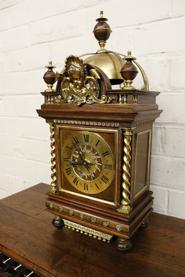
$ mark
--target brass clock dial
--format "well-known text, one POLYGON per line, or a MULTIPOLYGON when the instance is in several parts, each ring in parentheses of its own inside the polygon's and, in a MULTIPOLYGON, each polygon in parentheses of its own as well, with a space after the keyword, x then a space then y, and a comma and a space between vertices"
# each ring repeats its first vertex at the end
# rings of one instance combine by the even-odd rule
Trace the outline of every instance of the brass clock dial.
POLYGON ((110 147, 107 143, 102 136, 94 132, 86 131, 73 131, 68 137, 64 143, 62 154, 62 169, 66 178, 71 185, 77 189, 77 190, 86 194, 96 194, 100 193, 108 188, 111 184, 113 180, 114 174, 114 158, 110 147))

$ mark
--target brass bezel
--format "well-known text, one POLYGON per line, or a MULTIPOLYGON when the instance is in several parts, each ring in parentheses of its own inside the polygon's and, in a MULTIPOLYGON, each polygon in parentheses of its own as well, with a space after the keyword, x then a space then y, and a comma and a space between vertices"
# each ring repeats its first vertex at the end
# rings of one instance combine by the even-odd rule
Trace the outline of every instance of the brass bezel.
POLYGON ((118 188, 119 186, 118 181, 119 183, 118 176, 119 165, 118 156, 118 130, 112 129, 87 127, 68 125, 69 126, 58 124, 56 124, 56 132, 58 143, 60 140, 60 131, 59 131, 61 128, 66 129, 68 129, 80 131, 93 131, 98 133, 113 133, 114 135, 114 153, 113 153, 115 161, 115 173, 114 178, 112 183, 114 184, 115 183, 114 197, 114 201, 110 201, 101 199, 91 196, 76 192, 73 192, 62 188, 62 175, 59 167, 61 163, 61 159, 60 155, 61 151, 61 146, 59 143, 56 155, 57 161, 58 159, 57 166, 57 172, 58 188, 59 192, 64 192, 68 194, 88 199, 94 201, 104 203, 113 206, 117 206, 118 202, 118 188))

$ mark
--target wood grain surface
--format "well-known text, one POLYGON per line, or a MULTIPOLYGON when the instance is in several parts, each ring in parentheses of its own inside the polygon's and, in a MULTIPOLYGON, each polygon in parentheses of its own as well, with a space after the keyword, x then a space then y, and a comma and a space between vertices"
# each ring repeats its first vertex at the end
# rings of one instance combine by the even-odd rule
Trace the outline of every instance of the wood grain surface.
POLYGON ((104 276, 109 277, 118 277, 129 276, 133 277, 154 276, 185 276, 185 221, 170 217, 153 213, 148 228, 138 231, 134 238, 134 246, 132 250, 126 253, 117 252, 114 241, 110 244, 105 243, 64 228, 61 230, 57 230, 51 225, 52 215, 46 211, 45 206, 46 193, 49 187, 45 184, 39 184, 26 190, 4 199, 0 201, 0 250, 6 254, 22 263, 26 266, 42 276, 89 277, 100 277, 104 276))

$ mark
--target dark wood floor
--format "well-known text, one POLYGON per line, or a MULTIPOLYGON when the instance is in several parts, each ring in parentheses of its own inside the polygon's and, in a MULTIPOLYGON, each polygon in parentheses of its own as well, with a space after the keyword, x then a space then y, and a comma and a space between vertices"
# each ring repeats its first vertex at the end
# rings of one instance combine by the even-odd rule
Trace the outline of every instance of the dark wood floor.
POLYGON ((45 211, 45 196, 48 186, 44 184, 40 184, 0 201, 0 250, 22 263, 42 276, 73 277, 120 277, 129 276, 134 277, 155 276, 159 277, 164 276, 173 276, 178 277, 185 276, 185 221, 178 219, 153 213, 150 219, 150 224, 148 228, 137 232, 133 240, 134 246, 132 250, 126 253, 117 252, 114 242, 110 244, 104 243, 95 239, 88 237, 67 229, 57 230, 51 225, 52 215, 45 211))

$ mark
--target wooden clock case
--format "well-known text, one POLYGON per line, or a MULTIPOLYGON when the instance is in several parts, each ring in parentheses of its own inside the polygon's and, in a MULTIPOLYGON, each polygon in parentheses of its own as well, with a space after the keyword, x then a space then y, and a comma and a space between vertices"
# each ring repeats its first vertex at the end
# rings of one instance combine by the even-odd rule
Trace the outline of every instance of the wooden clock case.
MULTIPOLYGON (((156 100, 157 92, 146 92, 134 90, 126 93, 127 99, 127 103, 123 104, 111 103, 113 104, 98 104, 77 106, 73 104, 43 104, 38 112, 41 117, 45 118, 50 125, 51 133, 52 177, 56 187, 48 193, 48 198, 46 205, 49 211, 59 217, 90 228, 102 233, 113 235, 118 237, 118 249, 123 250, 130 248, 130 239, 139 227, 145 223, 152 210, 152 204, 153 200, 152 193, 149 189, 151 152, 152 127, 154 120, 158 117, 161 112, 156 104, 156 100), (60 182, 60 170, 61 166, 59 157, 57 153, 61 143, 58 137, 58 130, 63 127, 84 129, 99 131, 115 132, 116 137, 114 142, 117 148, 116 153, 116 177, 112 185, 108 199, 113 198, 113 201, 103 201, 100 198, 79 196, 73 187, 71 189, 75 194, 68 193, 59 189, 62 185, 60 182)), ((108 91, 109 95, 126 94, 120 90, 118 91, 108 91)), ((53 97, 53 93, 44 92, 45 97, 53 97)), ((98 232, 93 235, 99 237, 98 232)), ((89 232, 85 229, 80 232, 89 232)), ((74 228, 78 230, 78 226, 77 228, 74 224, 74 228)))

